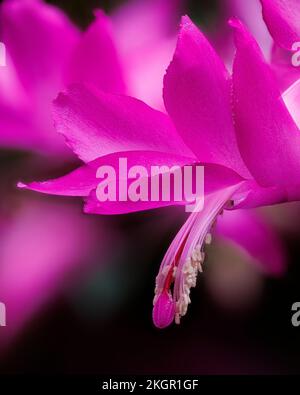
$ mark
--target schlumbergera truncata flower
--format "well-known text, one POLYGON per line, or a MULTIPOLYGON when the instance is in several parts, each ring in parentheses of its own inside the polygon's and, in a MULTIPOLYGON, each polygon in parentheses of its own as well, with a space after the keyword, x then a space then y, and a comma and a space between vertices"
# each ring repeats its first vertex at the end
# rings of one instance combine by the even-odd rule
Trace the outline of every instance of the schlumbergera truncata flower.
POLYGON ((195 286, 197 273, 202 270, 205 243, 210 242, 212 228, 222 211, 250 208, 296 200, 300 198, 300 151, 299 130, 281 97, 277 83, 256 42, 242 23, 236 19, 229 21, 235 35, 236 53, 231 77, 215 50, 188 17, 183 17, 175 54, 165 76, 163 97, 168 115, 155 111, 140 101, 130 97, 108 94, 87 85, 73 85, 54 102, 54 118, 57 130, 65 136, 68 144, 85 163, 82 167, 56 180, 26 184, 20 183, 19 187, 50 194, 85 197, 85 212, 96 214, 119 214, 165 206, 167 202, 99 202, 95 191, 99 181, 96 177, 96 171, 102 165, 116 165, 120 157, 127 159, 129 165, 140 164, 148 168, 152 165, 163 164, 171 167, 175 164, 180 166, 202 164, 205 168, 205 201, 203 210, 191 214, 171 244, 163 260, 156 281, 153 315, 154 324, 160 328, 168 326, 174 319, 178 323, 186 313, 190 298, 190 288, 195 286))

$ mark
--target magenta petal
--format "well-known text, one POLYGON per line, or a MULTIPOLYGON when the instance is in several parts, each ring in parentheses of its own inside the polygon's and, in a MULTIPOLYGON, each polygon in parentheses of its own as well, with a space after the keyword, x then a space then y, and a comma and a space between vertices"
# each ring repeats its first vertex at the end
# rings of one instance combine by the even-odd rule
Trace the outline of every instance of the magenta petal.
POLYGON ((285 260, 283 246, 278 234, 274 230, 264 219, 262 215, 253 210, 237 210, 233 211, 224 211, 223 215, 217 220, 216 233, 219 237, 227 239, 246 252, 252 259, 255 264, 256 264, 268 274, 277 275, 283 274, 285 267, 285 260))
MULTIPOLYGON (((187 201, 184 199, 181 201, 175 201, 172 197, 170 201, 162 201, 161 197, 158 201, 141 201, 133 202, 129 200, 124 202, 120 201, 112 201, 100 202, 95 191, 94 189, 86 200, 84 211, 90 214, 101 214, 108 215, 121 214, 146 210, 175 205, 186 205, 187 201)), ((129 167, 136 165, 141 165, 145 167, 150 175, 150 166, 155 165, 161 166, 165 165, 170 167, 174 166, 178 166, 182 167, 187 165, 192 166, 201 165, 194 160, 174 155, 152 152, 128 152, 99 159, 103 160, 103 164, 108 164, 116 168, 119 157, 127 158, 129 167)), ((205 195, 218 191, 232 185, 240 185, 244 180, 236 173, 222 166, 209 164, 203 164, 204 168, 204 187, 205 195)), ((193 182, 193 190, 195 190, 195 186, 193 182)), ((151 192, 149 187, 149 197, 151 192)))
POLYGON ((300 4, 298 0, 261 0, 263 8, 263 16, 269 30, 272 35, 275 42, 272 53, 272 65, 277 77, 279 80, 284 91, 286 89, 299 78, 300 74, 299 67, 294 67, 292 64, 292 51, 298 49, 292 46, 300 41, 300 27, 299 23, 300 13, 300 4))
POLYGON ((21 183, 17 184, 19 188, 23 188, 47 194, 69 196, 88 196, 92 190, 96 188, 99 182, 96 176, 97 171, 100 166, 112 166, 118 173, 119 158, 126 158, 128 161, 128 167, 138 165, 148 168, 152 165, 161 165, 172 166, 176 164, 183 167, 185 164, 194 163, 194 159, 171 154, 146 151, 137 151, 127 152, 123 152, 118 152, 101 157, 87 163, 68 174, 57 179, 41 182, 34 182, 27 184, 21 183))
POLYGON ((100 10, 95 13, 96 19, 83 35, 71 59, 71 63, 68 72, 68 83, 89 83, 101 89, 114 93, 125 93, 126 88, 123 77, 123 73, 115 45, 111 25, 108 17, 100 10))
POLYGON ((188 17, 183 17, 177 47, 175 53, 164 80, 164 99, 166 108, 186 144, 191 148, 200 161, 220 164, 231 168, 247 178, 249 174, 242 161, 238 150, 231 116, 230 91, 230 78, 223 63, 205 37, 191 21, 188 17))
POLYGON ((235 194, 234 199, 234 208, 254 208, 264 206, 277 204, 282 203, 288 201, 287 193, 284 188, 273 187, 267 188, 261 187, 254 181, 245 186, 235 194))
POLYGON ((185 0, 128 0, 115 10, 112 16, 115 33, 122 52, 126 57, 134 56, 139 50, 151 47, 156 44, 161 40, 165 38, 174 30, 181 11, 182 6, 185 0))
POLYGON ((112 13, 113 28, 116 38, 118 49, 121 55, 127 82, 128 94, 141 100, 157 109, 164 109, 162 97, 163 77, 172 57, 176 43, 176 39, 175 35, 178 21, 181 14, 181 6, 184 0, 128 0, 122 4, 112 13))
POLYGON ((299 129, 300 127, 300 105, 299 107, 300 101, 300 79, 296 79, 298 80, 293 84, 286 90, 282 96, 285 103, 290 113, 298 127, 299 129))
POLYGON ((11 56, 20 78, 27 91, 32 94, 42 95, 44 101, 45 97, 53 97, 63 81, 63 69, 79 37, 78 31, 64 15, 61 11, 54 7, 43 3, 42 1, 20 0, 10 0, 3 3, 0 10, 1 36, 1 40, 5 43, 7 50, 11 56))
POLYGON ((276 186, 286 186, 299 183, 300 179, 300 136, 299 131, 280 96, 279 90, 274 77, 269 67, 264 60, 260 50, 254 40, 239 20, 232 20, 231 25, 235 30, 235 37, 237 49, 233 70, 234 106, 234 117, 238 142, 242 157, 258 183, 265 187, 276 186))
MULTIPOLYGON (((299 67, 292 66, 293 60, 291 52, 281 48, 274 43, 272 51, 271 65, 273 70, 280 85, 281 92, 283 92, 291 86, 295 81, 299 79, 300 75, 300 71, 299 67)), ((297 56, 296 52, 295 53, 297 56)))
POLYGON ((97 186, 97 180, 95 176, 98 168, 97 161, 96 161, 85 164, 84 166, 80 167, 68 174, 59 178, 51 180, 40 182, 33 182, 26 184, 20 181, 17 186, 22 189, 27 189, 42 193, 54 195, 71 196, 88 196, 92 189, 97 186))
MULTIPOLYGON (((119 170, 119 159, 126 159, 128 169, 134 166, 144 166, 148 173, 149 177, 151 176, 151 166, 178 166, 181 168, 186 165, 195 166, 197 163, 195 159, 172 154, 149 151, 132 151, 128 152, 120 152, 101 157, 93 161, 86 164, 65 176, 57 179, 43 182, 34 182, 27 184, 19 183, 18 186, 24 188, 48 194, 71 196, 88 196, 85 207, 85 212, 99 214, 118 214, 136 211, 146 210, 165 206, 186 204, 185 200, 177 202, 172 199, 169 201, 162 201, 161 198, 156 201, 142 201, 134 202, 128 201, 122 202, 117 199, 117 201, 112 201, 100 202, 97 198, 95 190, 99 184, 100 180, 96 178, 97 169, 101 166, 112 166, 116 172, 116 183, 118 189, 119 179, 124 179, 119 170)), ((243 181, 239 175, 231 170, 221 166, 209 164, 205 166, 204 188, 206 193, 210 193, 223 188, 229 185, 239 184, 243 181)))
POLYGON ((57 131, 66 137, 67 143, 82 160, 87 162, 112 152, 134 150, 152 150, 187 155, 191 153, 185 146, 169 118, 164 114, 152 109, 139 100, 125 96, 113 95, 80 85, 75 85, 69 88, 66 93, 60 94, 54 105, 54 118, 57 131))
POLYGON ((138 49, 137 52, 129 57, 124 56, 123 62, 126 73, 126 79, 128 87, 128 94, 139 99, 140 99, 152 107, 159 110, 164 110, 164 105, 162 96, 163 86, 163 79, 167 68, 173 55, 176 44, 176 36, 162 39, 155 44, 138 49))
POLYGON ((266 57, 270 55, 273 41, 264 22, 262 12, 262 8, 260 0, 252 0, 248 1, 242 0, 224 0, 225 4, 228 10, 227 12, 228 18, 233 16, 243 21, 255 38, 262 50, 266 57))
POLYGON ((235 203, 234 208, 252 208, 282 203, 296 201, 300 200, 300 184, 287 187, 273 187, 265 188, 261 187, 257 184, 254 181, 249 184, 245 184, 238 192, 234 197, 235 203))
POLYGON ((294 43, 300 41, 300 26, 299 22, 300 18, 300 6, 298 0, 261 0, 263 8, 263 16, 269 30, 276 44, 285 49, 291 50, 294 43))

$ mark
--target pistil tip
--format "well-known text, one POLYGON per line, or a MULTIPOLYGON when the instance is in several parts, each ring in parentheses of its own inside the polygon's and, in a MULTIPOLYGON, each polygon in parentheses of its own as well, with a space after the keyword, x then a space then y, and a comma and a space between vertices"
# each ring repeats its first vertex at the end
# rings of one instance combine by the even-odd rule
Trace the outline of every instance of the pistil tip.
POLYGON ((174 321, 175 313, 175 304, 170 293, 166 291, 163 291, 158 297, 154 305, 153 310, 153 322, 154 324, 157 328, 162 329, 167 327, 174 321))

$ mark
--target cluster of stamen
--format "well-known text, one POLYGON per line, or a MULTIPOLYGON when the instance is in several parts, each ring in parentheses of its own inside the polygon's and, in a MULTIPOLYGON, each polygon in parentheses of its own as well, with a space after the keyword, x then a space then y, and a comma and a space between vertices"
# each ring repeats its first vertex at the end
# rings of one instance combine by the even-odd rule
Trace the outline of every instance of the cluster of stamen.
POLYGON ((176 304, 175 321, 176 324, 180 324, 180 320, 187 312, 188 306, 191 302, 190 295, 190 289, 196 287, 198 272, 203 272, 202 265, 204 261, 205 254, 201 250, 201 246, 197 245, 193 251, 190 257, 187 258, 184 264, 182 271, 182 291, 176 304))
MULTIPOLYGON (((179 269, 178 266, 180 262, 182 250, 183 246, 178 252, 172 264, 164 266, 156 278, 155 297, 154 295, 153 305, 155 306, 162 295, 168 295, 167 299, 169 306, 169 312, 171 315, 170 308, 170 301, 172 301, 174 305, 174 316, 176 324, 180 324, 181 317, 185 316, 188 310, 188 306, 191 302, 190 296, 191 288, 196 287, 197 277, 199 272, 204 272, 202 267, 205 258, 205 254, 201 245, 197 244, 185 261, 179 273, 179 269), (179 287, 178 298, 174 298, 174 284, 177 275, 181 275, 179 287)), ((207 233, 205 240, 205 244, 211 244, 211 234, 207 233)))

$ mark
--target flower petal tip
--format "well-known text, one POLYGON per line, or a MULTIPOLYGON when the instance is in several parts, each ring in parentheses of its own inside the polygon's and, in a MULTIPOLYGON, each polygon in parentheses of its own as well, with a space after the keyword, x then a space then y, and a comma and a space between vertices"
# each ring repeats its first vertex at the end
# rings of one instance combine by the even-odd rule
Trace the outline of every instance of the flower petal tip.
POLYGON ((236 17, 235 17, 228 19, 228 25, 232 28, 236 45, 237 47, 242 44, 248 43, 253 40, 252 36, 249 32, 247 28, 241 20, 236 17))
POLYGON ((92 214, 93 212, 89 204, 87 203, 89 202, 86 202, 83 207, 83 213, 86 214, 92 214))
POLYGON ((241 26, 241 22, 238 18, 234 17, 230 18, 228 21, 228 25, 233 28, 236 29, 236 28, 240 28, 241 26))
MULTIPOLYGON (((190 17, 188 15, 184 15, 181 17, 180 24, 180 31, 187 29, 187 30, 195 26, 194 25, 194 24, 190 17)), ((180 33, 179 34, 180 36, 180 33)))
POLYGON ((246 30, 244 25, 242 21, 236 17, 233 17, 228 20, 228 25, 232 28, 235 33, 241 33, 245 31, 246 30))
POLYGON ((186 14, 187 15, 183 15, 181 18, 181 25, 191 24, 192 22, 189 16, 186 14))

